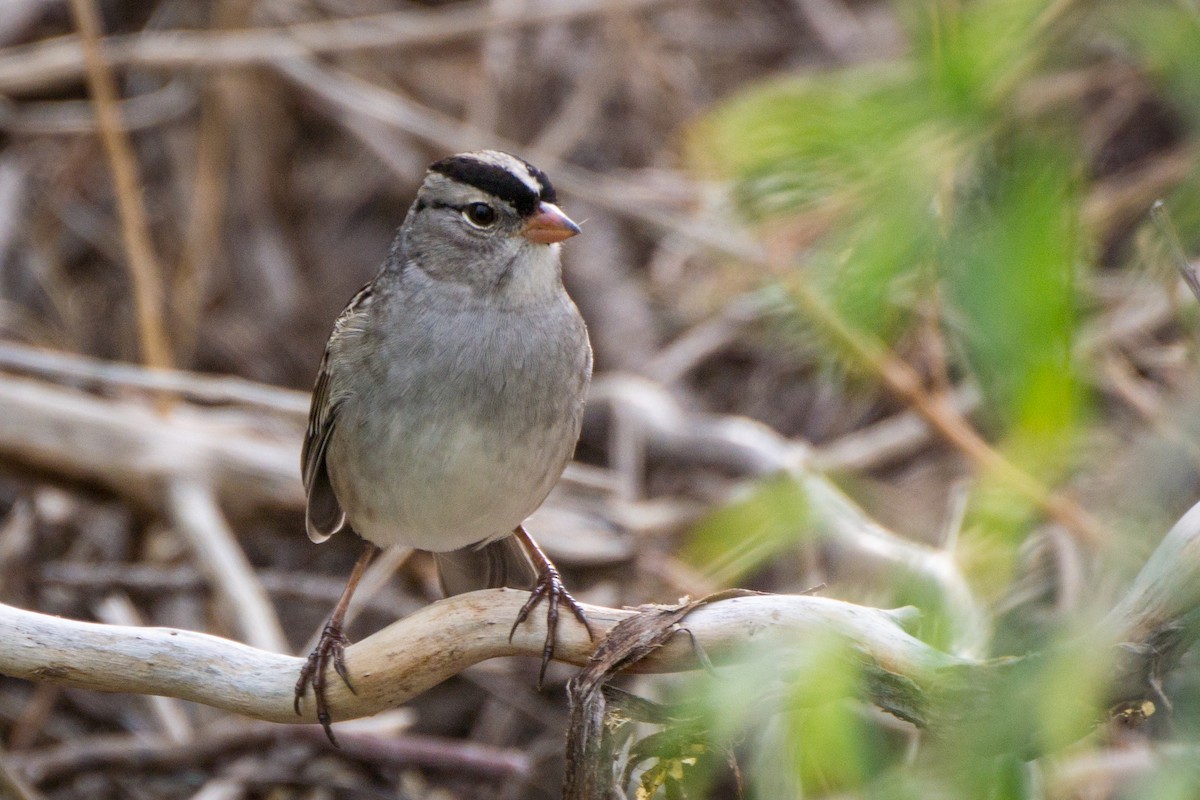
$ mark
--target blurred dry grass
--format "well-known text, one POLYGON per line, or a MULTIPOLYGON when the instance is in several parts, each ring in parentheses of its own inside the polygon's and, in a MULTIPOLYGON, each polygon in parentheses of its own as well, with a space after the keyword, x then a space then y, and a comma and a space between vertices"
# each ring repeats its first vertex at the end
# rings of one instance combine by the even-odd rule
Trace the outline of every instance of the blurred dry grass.
MULTIPOLYGON (((818 463, 847 473, 844 483, 887 525, 923 541, 937 541, 952 513, 965 458, 930 434, 903 402, 831 367, 756 288, 763 278, 729 255, 755 248, 800 249, 824 223, 808 216, 755 242, 728 218, 722 199, 683 168, 688 125, 729 93, 767 75, 893 58, 906 48, 893 7, 873 0, 647 0, 410 2, 375 0, 162 0, 98 2, 126 138, 135 157, 145 222, 148 280, 163 285, 163 333, 139 318, 128 250, 130 213, 119 208, 111 151, 101 137, 71 6, 59 0, 0 3, 0 325, 6 340, 115 361, 171 363, 177 368, 308 390, 331 322, 349 296, 375 272, 428 162, 474 145, 513 149, 548 170, 587 232, 566 249, 566 281, 589 322, 600 372, 631 371, 659 381, 688 409, 754 416, 788 437, 815 443, 818 463)), ((335 753, 307 734, 229 722, 207 708, 0 680, 0 734, 9 757, 50 797, 557 797, 565 712, 557 693, 534 694, 528 665, 490 664, 448 682, 335 753), (410 749, 382 747, 404 730, 410 749)), ((351 540, 310 545, 291 488, 280 482, 277 502, 229 503, 184 513, 134 480, 97 478, 12 457, 1 483, 0 600, 78 618, 139 620, 270 642, 254 623, 186 541, 189 519, 231 527, 296 652, 332 606, 357 549, 351 540)), ((1105 251, 1090 298, 1099 311, 1083 345, 1096 355, 1103 425, 1090 443, 1100 467, 1079 482, 1084 497, 1127 498, 1158 532, 1187 506, 1200 482, 1190 428, 1200 404, 1172 286, 1126 278, 1143 207, 1194 171, 1194 148, 1175 112, 1143 77, 1115 57, 1031 87, 1023 102, 1078 108, 1095 180, 1086 215, 1105 251), (1153 464, 1153 480, 1132 489, 1122 479, 1153 464)), ((625 453, 604 419, 585 433, 578 466, 536 530, 587 600, 613 605, 666 600, 715 586, 675 553, 691 523, 744 488, 730 466, 625 453)), ((0 368, 103 399, 115 410, 184 397, 170 412, 212 435, 297 447, 304 397, 186 380, 186 386, 144 385, 101 366, 75 363, 39 372, 16 350, 0 353, 0 368)), ((1044 615, 1083 602, 1080 546, 1055 529, 1029 541, 1025 582, 1009 588, 1001 612, 1033 601, 1044 615)), ((428 563, 401 554, 375 573, 379 583, 353 638, 435 597, 428 563)), ((796 592, 839 569, 836 553, 799 547, 744 578, 756 588, 796 592)), ((923 378, 940 387, 944 341, 927 329, 896 346, 923 378)), ((979 399, 960 386, 952 405, 969 414, 979 399)))

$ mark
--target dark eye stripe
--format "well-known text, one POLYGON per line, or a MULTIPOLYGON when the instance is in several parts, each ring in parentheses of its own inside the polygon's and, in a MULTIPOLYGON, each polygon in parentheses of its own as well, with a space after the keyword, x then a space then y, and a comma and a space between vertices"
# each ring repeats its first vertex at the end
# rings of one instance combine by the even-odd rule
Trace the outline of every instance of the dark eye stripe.
MULTIPOLYGON (((434 201, 420 200, 415 209, 419 211, 426 208, 443 209, 450 209, 464 215, 468 215, 468 209, 475 205, 487 205, 481 203, 455 204, 438 201, 434 201)), ((492 220, 486 223, 479 222, 474 224, 490 227, 495 221, 495 217, 492 220)))
POLYGON ((429 208, 442 209, 450 209, 462 213, 472 204, 456 204, 439 201, 433 201, 421 200, 418 206, 419 209, 429 208))

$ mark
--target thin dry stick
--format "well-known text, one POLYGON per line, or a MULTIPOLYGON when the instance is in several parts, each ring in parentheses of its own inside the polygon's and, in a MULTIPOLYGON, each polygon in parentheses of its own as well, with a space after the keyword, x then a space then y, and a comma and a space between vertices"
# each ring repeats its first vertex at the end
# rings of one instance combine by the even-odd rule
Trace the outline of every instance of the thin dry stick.
POLYGON ((180 370, 147 370, 137 365, 88 357, 80 354, 57 351, 10 342, 0 341, 0 371, 43 377, 55 383, 81 384, 111 390, 139 389, 151 393, 171 393, 206 404, 259 407, 303 423, 307 419, 310 403, 310 394, 230 376, 218 376, 180 370))
MULTIPOLYGON (((910 408, 906 409, 867 426, 855 430, 824 444, 814 451, 812 458, 814 467, 827 472, 846 471, 867 471, 912 455, 926 445, 934 433, 927 420, 910 408)), ((977 410, 983 400, 978 388, 971 383, 949 389, 948 400, 960 415, 969 416, 977 410)))
POLYGON ((172 359, 162 313, 162 286, 143 204, 137 165, 118 110, 115 80, 104 59, 100 44, 101 30, 99 15, 93 0, 72 0, 72 8, 80 31, 88 86, 95 108, 100 135, 114 176, 118 212, 130 276, 133 287, 139 338, 145 363, 156 368, 171 367, 172 359))
MULTIPOLYGON (((166 69, 216 68, 260 65, 299 56, 378 49, 399 49, 420 45, 440 44, 480 35, 490 31, 575 20, 590 16, 652 8, 678 0, 560 0, 532 4, 518 15, 498 15, 490 8, 469 4, 425 11, 407 11, 295 24, 285 27, 202 32, 181 30, 150 32, 110 37, 102 43, 111 65, 166 69)), ((34 91, 78 77, 85 69, 79 42, 72 37, 61 37, 32 45, 0 49, 0 94, 34 91)))
POLYGON ((1187 143, 1173 148, 1130 170, 1125 170, 1098 183, 1092 187, 1083 207, 1082 219, 1090 230, 1108 230, 1119 225, 1139 222, 1146 210, 1156 199, 1188 179, 1193 172, 1200 152, 1193 143, 1187 143))
POLYGON ((195 347, 207 293, 213 280, 212 275, 214 254, 220 252, 219 244, 227 198, 226 171, 231 159, 231 145, 226 128, 222 91, 222 81, 218 79, 202 95, 195 141, 194 169, 183 239, 183 247, 173 281, 170 302, 177 351, 185 361, 186 354, 195 347))
POLYGON ((1190 262, 1186 255, 1177 232, 1163 201, 1159 199, 1151 206, 1151 216, 1167 246, 1169 254, 1177 270, 1195 297, 1200 300, 1200 278, 1195 267, 1190 262))
POLYGON ((44 796, 30 785, 9 766, 6 756, 0 751, 0 797, 15 800, 44 800, 44 796))
POLYGON ((1051 518, 1087 542, 1094 544, 1108 540, 1111 536, 1105 527, 1072 499, 1052 491, 1013 463, 986 442, 945 395, 929 393, 924 387, 920 375, 881 341, 852 328, 807 284, 795 280, 791 285, 793 296, 807 317, 835 339, 860 365, 869 369, 896 395, 923 417, 946 440, 1027 500, 1033 503, 1051 518))
POLYGON ((227 604, 244 640, 251 645, 278 652, 286 652, 289 648, 282 626, 266 592, 223 516, 213 489, 196 480, 179 479, 171 482, 167 494, 168 509, 175 527, 188 543, 198 563, 227 604))
MULTIPOLYGON (((99 130, 92 102, 86 99, 76 100, 25 101, 19 103, 0 99, 0 130, 27 136, 96 134, 99 130)), ((166 82, 159 88, 122 99, 117 103, 124 130, 137 131, 168 124, 189 113, 196 106, 196 92, 180 78, 166 82)))

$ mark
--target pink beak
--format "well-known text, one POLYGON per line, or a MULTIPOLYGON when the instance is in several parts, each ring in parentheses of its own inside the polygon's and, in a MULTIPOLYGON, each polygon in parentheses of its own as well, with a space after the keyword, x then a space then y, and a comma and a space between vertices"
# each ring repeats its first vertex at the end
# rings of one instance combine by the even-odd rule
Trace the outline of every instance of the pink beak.
POLYGON ((541 202, 536 212, 526 220, 521 233, 528 241, 545 244, 551 244, 563 241, 581 232, 580 227, 562 212, 558 207, 551 203, 541 202))

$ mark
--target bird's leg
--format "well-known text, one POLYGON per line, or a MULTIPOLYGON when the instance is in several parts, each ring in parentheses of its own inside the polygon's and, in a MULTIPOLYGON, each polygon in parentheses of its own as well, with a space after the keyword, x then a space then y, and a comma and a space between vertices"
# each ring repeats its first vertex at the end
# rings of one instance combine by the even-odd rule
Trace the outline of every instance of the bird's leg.
POLYGON ((331 743, 338 745, 331 728, 331 719, 325 695, 327 667, 331 664, 351 692, 355 693, 344 662, 344 651, 349 643, 343 632, 342 627, 353 592, 379 548, 368 542, 355 564, 345 588, 320 636, 319 640, 303 666, 295 687, 294 706, 296 713, 300 714, 300 703, 308 685, 312 687, 318 719, 331 743))
POLYGON ((547 630, 537 688, 542 686, 547 665, 553 656, 558 619, 558 607, 560 600, 564 602, 587 631, 590 639, 594 638, 592 630, 581 606, 565 588, 558 570, 520 524, 513 533, 533 561, 538 574, 537 581, 527 600, 519 612, 510 632, 510 642, 516 630, 543 597, 548 598, 547 619, 547 630))

